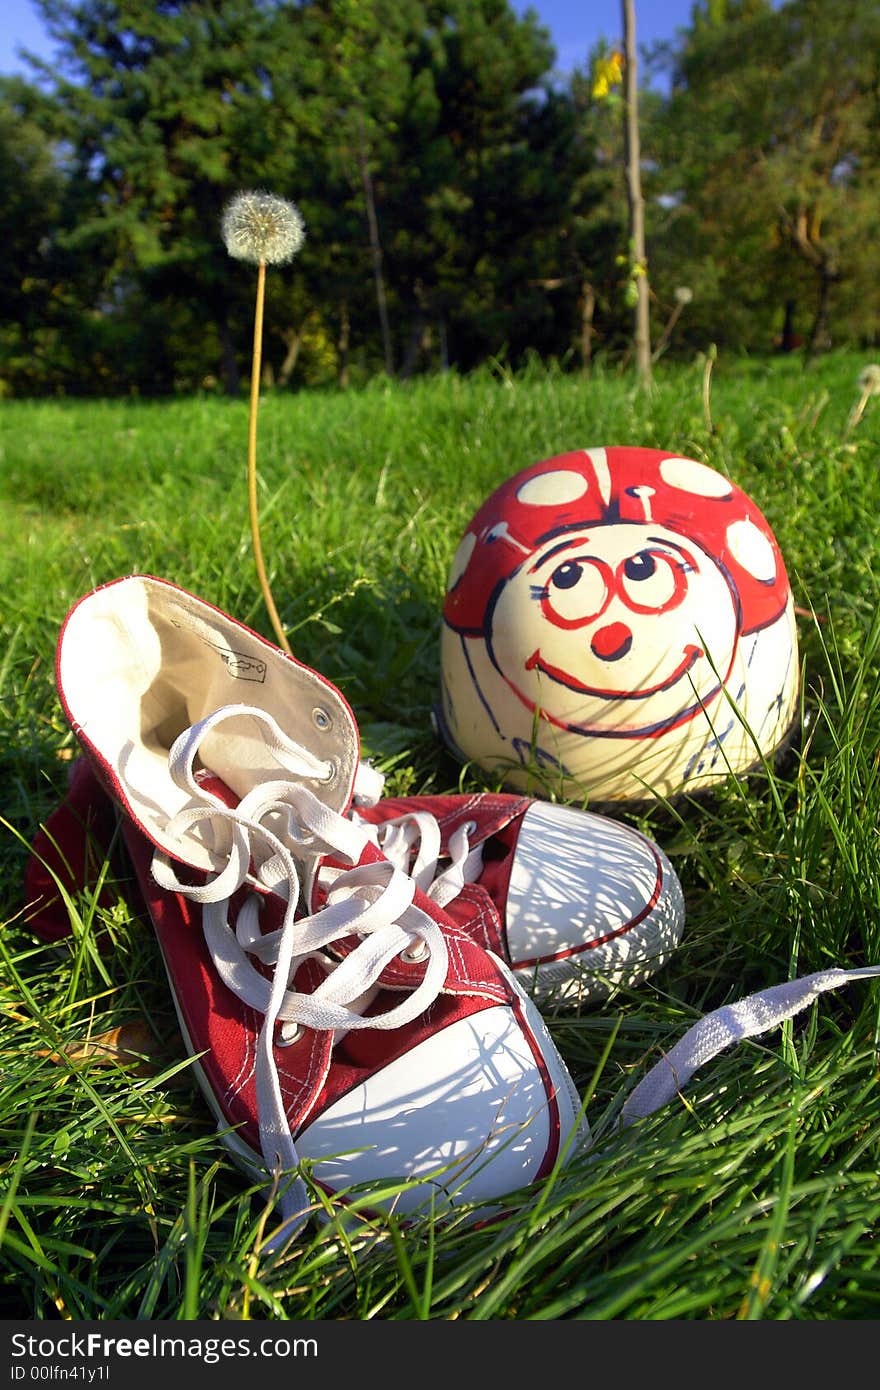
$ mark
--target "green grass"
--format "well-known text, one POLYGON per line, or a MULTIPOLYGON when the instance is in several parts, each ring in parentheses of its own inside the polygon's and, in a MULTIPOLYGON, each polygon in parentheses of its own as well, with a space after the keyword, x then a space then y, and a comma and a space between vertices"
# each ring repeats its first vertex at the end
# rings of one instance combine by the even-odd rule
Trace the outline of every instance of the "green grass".
POLYGON ((211 398, 155 403, 4 402, 0 414, 0 622, 0 815, 0 1006, 4 1014, 0 1076, 0 1316, 36 1318, 501 1319, 875 1319, 880 1313, 880 1105, 877 988, 862 982, 825 996, 793 1024, 721 1056, 696 1077, 682 1099, 621 1134, 614 1123, 625 1089, 702 1014, 749 991, 826 966, 880 962, 880 640, 876 509, 880 405, 845 433, 866 354, 836 353, 805 374, 799 361, 716 363, 706 415, 702 365, 660 366, 652 393, 636 392, 631 378, 598 371, 589 382, 536 367, 515 377, 502 370, 353 392, 268 396, 261 407, 259 457, 263 543, 275 598, 296 655, 344 690, 360 721, 364 749, 387 773, 391 793, 493 785, 452 760, 432 734, 444 577, 464 524, 494 486, 529 463, 572 448, 627 443, 674 449, 725 470, 763 509, 783 549, 798 604, 806 735, 783 764, 704 798, 640 812, 636 822, 666 848, 684 884, 688 917, 681 949, 651 983, 583 1012, 551 1016, 550 1028, 588 1105, 594 1148, 538 1189, 514 1195, 501 1225, 400 1228, 389 1218, 312 1229, 274 1266, 254 1259, 263 1207, 227 1159, 187 1065, 151 928, 133 914, 121 882, 100 905, 86 894, 70 905, 74 935, 60 947, 42 945, 23 922, 21 881, 29 840, 62 794, 74 744, 54 691, 54 645, 67 608, 95 585, 137 571, 165 577, 271 637, 251 560, 245 492, 246 403, 211 398), (140 1025, 148 1064, 98 1064, 63 1050, 117 1026, 140 1025))

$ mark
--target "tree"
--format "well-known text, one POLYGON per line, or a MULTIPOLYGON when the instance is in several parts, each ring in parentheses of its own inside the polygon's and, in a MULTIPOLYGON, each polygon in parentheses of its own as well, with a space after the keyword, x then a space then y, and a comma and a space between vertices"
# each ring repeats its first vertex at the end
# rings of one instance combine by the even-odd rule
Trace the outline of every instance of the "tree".
POLYGON ((397 165, 390 173, 389 197, 395 206, 393 252, 396 279, 416 332, 432 319, 440 325, 446 357, 465 368, 507 349, 514 357, 545 331, 554 317, 545 293, 533 281, 559 271, 545 258, 549 235, 559 237, 558 209, 565 183, 553 130, 553 118, 561 108, 547 103, 538 89, 554 58, 550 38, 531 15, 520 19, 505 0, 430 0, 414 61, 414 99, 401 122, 397 165))
MULTIPOLYGON (((606 353, 632 358, 642 290, 647 288, 647 255, 643 215, 638 257, 634 250, 632 190, 640 206, 644 202, 641 190, 640 135, 636 124, 634 145, 628 137, 632 108, 623 95, 625 55, 621 44, 611 47, 602 39, 590 55, 586 72, 574 71, 571 82, 572 99, 578 115, 579 128, 588 153, 578 169, 570 168, 573 195, 579 203, 577 240, 584 292, 582 299, 582 339, 589 341, 594 335, 606 353)), ((639 92, 637 111, 652 97, 648 92, 639 92)), ((586 366, 591 348, 585 345, 581 355, 586 366)), ((649 340, 643 325, 639 332, 649 340)))
POLYGON ((362 196, 385 372, 393 375, 394 359, 376 181, 392 161, 396 131, 410 95, 412 76, 408 47, 412 32, 424 21, 420 4, 403 7, 385 0, 314 0, 302 7, 304 33, 316 59, 313 69, 318 84, 307 92, 315 110, 321 110, 324 123, 323 145, 329 170, 346 178, 352 191, 362 196))
POLYGON ((246 0, 80 0, 36 0, 61 55, 59 68, 45 69, 71 154, 71 180, 90 193, 90 204, 68 241, 71 246, 91 250, 108 264, 118 295, 145 290, 154 305, 188 303, 214 331, 223 377, 230 391, 238 388, 239 370, 231 318, 235 300, 218 229, 224 201, 264 167, 271 137, 268 82, 274 5, 246 0))
POLYGON ((54 290, 50 239, 58 218, 62 194, 62 179, 52 144, 29 107, 28 90, 21 82, 6 82, 0 89, 0 178, 5 193, 0 208, 0 234, 5 252, 0 267, 0 338, 3 350, 3 376, 8 388, 34 377, 25 367, 27 358, 40 351, 40 328, 49 322, 54 290))
POLYGON ((305 337, 329 346, 344 380, 355 341, 363 363, 373 366, 376 337, 385 371, 418 367, 435 324, 441 357, 469 366, 509 340, 524 350, 534 331, 552 352, 558 340, 544 294, 532 287, 558 198, 531 200, 536 188, 546 196, 555 177, 540 150, 549 126, 536 91, 553 58, 550 40, 533 18, 520 19, 505 0, 428 0, 402 7, 393 0, 102 0, 38 0, 60 56, 56 66, 41 65, 57 131, 69 148, 68 187, 77 189, 78 215, 68 229, 68 251, 101 268, 101 332, 127 324, 138 344, 127 365, 141 364, 133 384, 148 392, 195 384, 214 370, 234 392, 246 354, 249 293, 223 257, 218 230, 224 204, 244 187, 265 187, 299 203, 307 226, 306 250, 294 269, 276 280, 266 316, 267 365, 275 380, 289 380, 305 337))
POLYGON ((610 198, 599 123, 583 119, 582 91, 549 83, 553 46, 534 15, 519 16, 500 0, 268 0, 37 0, 61 55, 54 66, 41 65, 44 110, 56 149, 62 149, 61 206, 52 245, 89 274, 80 281, 82 313, 93 328, 94 345, 80 359, 98 389, 155 392, 192 388, 215 374, 234 392, 248 355, 251 285, 225 258, 219 235, 221 212, 233 193, 261 187, 297 202, 306 222, 306 244, 295 265, 273 278, 265 321, 266 381, 282 383, 399 369, 402 374, 449 363, 466 370, 494 353, 519 363, 526 355, 591 357, 595 311, 616 329, 613 253, 621 245, 622 187, 610 198))
POLYGON ((878 100, 880 12, 873 0, 790 0, 774 8, 767 0, 708 0, 695 7, 693 23, 670 52, 673 92, 655 137, 662 176, 654 191, 666 193, 666 262, 671 265, 685 244, 708 271, 708 283, 693 281, 696 313, 713 303, 716 319, 723 315, 727 330, 754 337, 756 325, 769 343, 771 322, 787 303, 811 302, 805 337, 808 357, 829 344, 835 313, 852 332, 877 333, 878 315, 873 264, 878 202, 878 100))
POLYGON ((0 239, 4 248, 0 273, 0 389, 29 394, 76 389, 85 376, 100 370, 102 327, 91 310, 106 285, 101 264, 68 248, 64 234, 74 226, 83 206, 82 190, 70 177, 53 105, 39 89, 18 78, 0 81, 0 179, 5 193, 0 208, 0 239))
POLYGON ((642 385, 649 384, 651 377, 651 359, 649 313, 649 292, 645 238, 644 207, 641 179, 641 150, 639 129, 635 10, 633 0, 622 0, 624 37, 624 71, 625 169, 634 293, 634 353, 637 376, 642 385))

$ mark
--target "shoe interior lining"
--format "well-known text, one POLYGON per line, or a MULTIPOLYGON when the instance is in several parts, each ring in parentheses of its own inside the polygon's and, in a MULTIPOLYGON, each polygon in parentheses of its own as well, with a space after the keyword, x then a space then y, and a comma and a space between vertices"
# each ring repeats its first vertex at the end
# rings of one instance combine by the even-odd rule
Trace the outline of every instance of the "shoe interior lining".
MULTIPOLYGON (((99 589, 82 601, 69 616, 59 649, 59 686, 72 722, 118 782, 130 813, 160 846, 202 868, 217 868, 208 843, 195 844, 193 857, 164 834, 168 819, 189 803, 189 795, 172 783, 167 756, 176 736, 223 705, 252 705, 272 715, 288 737, 318 759, 336 764, 333 780, 321 783, 303 777, 332 809, 343 812, 349 804, 359 755, 357 727, 342 695, 323 678, 207 604, 162 581, 137 576, 99 589)), ((201 750, 203 763, 240 797, 263 780, 283 777, 287 770, 267 746, 263 725, 246 715, 237 715, 207 735, 201 750)))

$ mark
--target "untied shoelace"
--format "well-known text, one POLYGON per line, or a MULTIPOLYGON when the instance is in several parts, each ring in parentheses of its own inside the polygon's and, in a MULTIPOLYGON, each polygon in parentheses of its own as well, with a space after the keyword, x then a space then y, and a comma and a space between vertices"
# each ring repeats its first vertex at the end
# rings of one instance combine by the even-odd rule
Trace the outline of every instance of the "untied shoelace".
POLYGON ((466 822, 456 828, 449 838, 446 856, 441 855, 441 831, 435 816, 426 812, 414 812, 374 825, 359 816, 355 810, 350 816, 381 850, 387 859, 412 878, 420 890, 439 906, 444 907, 458 896, 465 884, 477 880, 482 870, 483 862, 482 846, 470 847, 470 836, 476 828, 475 822, 466 822), (448 858, 448 865, 440 870, 440 861, 448 858))

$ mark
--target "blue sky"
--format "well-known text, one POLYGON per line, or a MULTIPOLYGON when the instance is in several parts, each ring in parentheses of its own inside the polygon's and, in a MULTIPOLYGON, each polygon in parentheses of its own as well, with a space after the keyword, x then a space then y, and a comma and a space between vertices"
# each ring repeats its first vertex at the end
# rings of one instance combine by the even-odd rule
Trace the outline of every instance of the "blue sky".
MULTIPOLYGON (((583 64, 598 41, 603 38, 611 44, 623 41, 623 0, 511 0, 513 8, 520 13, 532 8, 550 31, 557 53, 557 66, 561 74, 583 64)), ((694 0, 635 0, 636 39, 638 47, 673 38, 677 28, 689 25, 694 0)))
MULTIPOLYGON (((557 53, 557 68, 563 73, 584 62, 595 44, 603 37, 611 43, 622 38, 622 0, 512 0, 513 8, 522 14, 528 7, 534 9, 542 22, 550 31, 557 53)), ((26 71, 16 55, 17 48, 24 46, 47 58, 52 56, 52 49, 32 0, 0 0, 0 74, 26 71)), ((694 0, 635 0, 637 42, 647 44, 659 39, 670 39, 677 28, 688 24, 694 0)))

